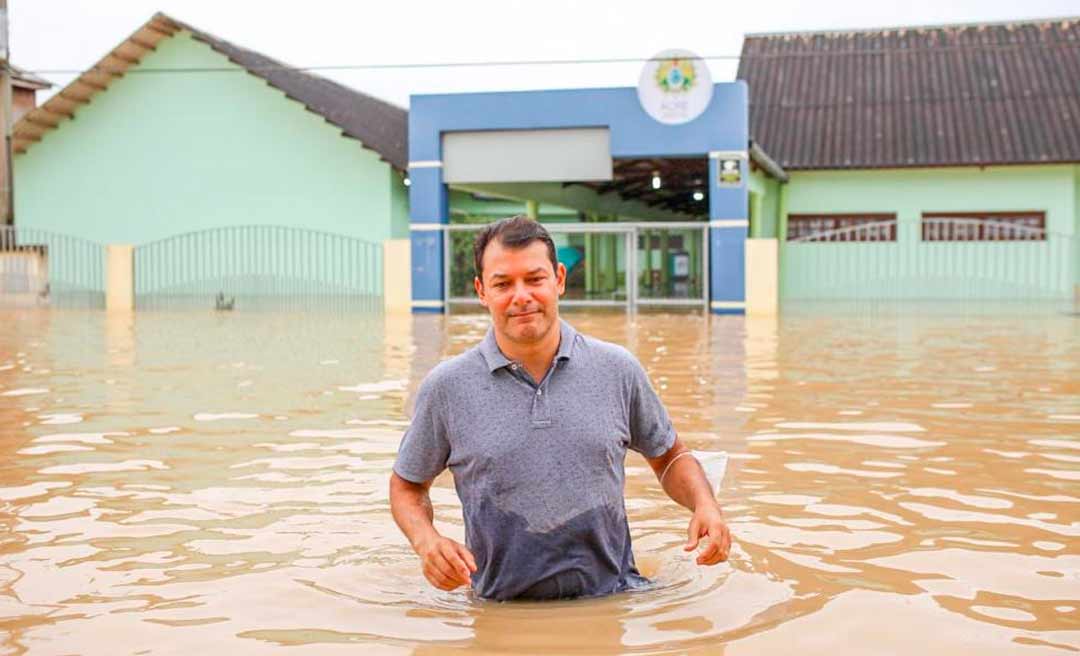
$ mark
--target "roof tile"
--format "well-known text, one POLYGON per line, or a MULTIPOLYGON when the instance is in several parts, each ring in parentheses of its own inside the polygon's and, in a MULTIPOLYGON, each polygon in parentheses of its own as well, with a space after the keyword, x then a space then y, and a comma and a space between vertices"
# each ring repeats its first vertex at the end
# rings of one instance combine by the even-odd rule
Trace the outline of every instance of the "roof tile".
POLYGON ((1070 18, 1005 24, 748 36, 745 41, 737 77, 749 83, 752 135, 784 169, 811 169, 1080 162, 1080 19, 1070 18))
POLYGON ((236 45, 159 12, 101 60, 41 106, 29 111, 13 128, 15 151, 22 152, 56 125, 49 117, 70 116, 74 108, 89 101, 94 93, 104 92, 112 79, 122 74, 163 39, 171 38, 177 31, 184 30, 251 74, 258 77, 339 128, 344 136, 354 138, 399 170, 407 170, 407 110, 316 75, 286 65, 269 57, 236 45), (137 55, 125 54, 118 56, 126 47, 137 55))

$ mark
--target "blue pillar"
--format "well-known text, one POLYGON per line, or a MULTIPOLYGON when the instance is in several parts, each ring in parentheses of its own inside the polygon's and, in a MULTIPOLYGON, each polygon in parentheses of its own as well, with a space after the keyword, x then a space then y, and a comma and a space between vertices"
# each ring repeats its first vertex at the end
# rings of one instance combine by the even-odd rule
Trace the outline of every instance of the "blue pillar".
POLYGON ((746 151, 729 152, 710 152, 709 157, 709 255, 710 271, 709 304, 711 312, 719 314, 745 314, 745 243, 748 236, 748 181, 749 169, 746 151), (721 179, 723 161, 736 161, 739 171, 738 182, 721 179))
POLYGON ((447 187, 443 182, 441 162, 427 161, 423 162, 410 162, 409 177, 411 260, 412 308, 413 313, 440 313, 445 311, 444 282, 444 239, 449 238, 446 229, 449 218, 449 207, 447 187))

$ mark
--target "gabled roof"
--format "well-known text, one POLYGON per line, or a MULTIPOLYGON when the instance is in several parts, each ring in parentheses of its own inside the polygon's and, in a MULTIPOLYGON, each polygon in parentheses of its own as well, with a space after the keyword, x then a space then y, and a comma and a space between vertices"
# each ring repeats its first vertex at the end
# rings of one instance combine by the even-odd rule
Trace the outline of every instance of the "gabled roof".
POLYGON ((269 57, 233 44, 158 12, 150 20, 93 66, 39 107, 29 112, 13 127, 14 150, 22 152, 65 119, 70 117, 95 94, 105 91, 114 79, 137 64, 163 40, 181 31, 186 31, 251 74, 257 76, 342 130, 344 136, 355 138, 395 168, 401 170, 407 169, 407 110, 310 73, 299 71, 269 57))
POLYGON ((1080 18, 1065 18, 1011 23, 902 28, 881 30, 750 35, 745 39, 737 77, 749 83, 751 135, 786 170, 1080 162, 1080 18))

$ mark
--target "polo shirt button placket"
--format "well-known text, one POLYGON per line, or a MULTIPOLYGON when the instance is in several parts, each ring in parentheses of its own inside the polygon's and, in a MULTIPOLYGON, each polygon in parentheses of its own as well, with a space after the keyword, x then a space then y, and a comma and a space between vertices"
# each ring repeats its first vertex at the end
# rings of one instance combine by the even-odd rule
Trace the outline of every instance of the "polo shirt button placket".
POLYGON ((550 427, 552 423, 548 411, 546 400, 544 396, 542 388, 537 388, 536 392, 533 399, 532 410, 532 424, 534 428, 546 428, 550 427))

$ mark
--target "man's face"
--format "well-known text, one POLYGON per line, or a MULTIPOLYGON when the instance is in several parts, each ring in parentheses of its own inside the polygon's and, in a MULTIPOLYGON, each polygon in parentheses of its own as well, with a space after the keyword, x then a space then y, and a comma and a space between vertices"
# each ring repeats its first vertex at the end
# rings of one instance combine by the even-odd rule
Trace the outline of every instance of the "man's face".
POLYGON ((565 291, 566 268, 561 263, 553 270, 546 246, 543 241, 535 241, 523 248, 507 248, 496 238, 488 243, 482 258, 482 279, 474 278, 474 286, 481 303, 490 311, 495 329, 499 335, 513 342, 524 345, 539 341, 558 325, 558 299, 565 291))

